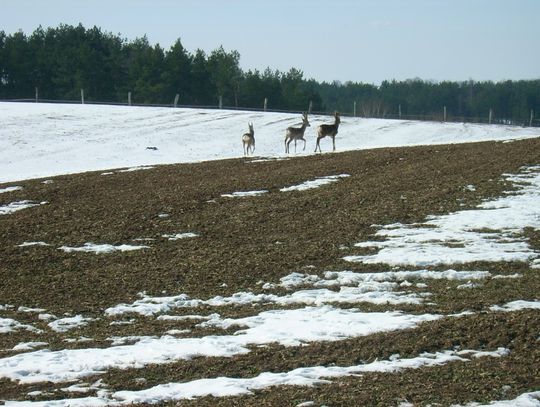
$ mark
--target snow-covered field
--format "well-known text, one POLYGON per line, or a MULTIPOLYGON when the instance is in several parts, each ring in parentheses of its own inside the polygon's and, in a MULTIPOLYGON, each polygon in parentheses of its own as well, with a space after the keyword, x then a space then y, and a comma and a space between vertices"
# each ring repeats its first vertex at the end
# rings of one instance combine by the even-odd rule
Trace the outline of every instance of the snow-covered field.
MULTIPOLYGON (((241 291, 227 297, 193 298, 181 292, 159 297, 142 294, 131 303, 111 304, 98 319, 113 324, 130 324, 129 315, 139 315, 159 321, 181 319, 200 321, 200 326, 219 330, 239 327, 235 334, 189 337, 189 331, 171 331, 161 336, 110 337, 110 347, 85 347, 82 337, 79 349, 48 350, 46 341, 21 342, 14 349, 18 354, 0 359, 0 377, 23 384, 56 383, 64 394, 84 394, 80 398, 38 402, 6 401, 6 405, 79 406, 129 405, 133 403, 156 403, 212 395, 219 397, 245 394, 272 386, 298 385, 311 386, 341 377, 378 372, 397 372, 451 363, 464 363, 477 358, 506 358, 512 351, 508 349, 444 349, 407 358, 396 354, 385 360, 348 366, 309 366, 283 372, 265 372, 249 378, 213 377, 184 382, 164 383, 141 390, 112 391, 100 380, 91 382, 86 379, 116 369, 140 369, 143 376, 144 366, 171 363, 196 357, 231 357, 250 353, 252 347, 278 344, 287 347, 318 341, 338 341, 383 332, 413 329, 423 322, 457 318, 474 313, 452 314, 422 314, 404 311, 400 306, 412 307, 431 301, 430 282, 440 280, 460 282, 456 289, 477 289, 491 279, 509 280, 522 278, 520 274, 504 275, 484 270, 453 271, 452 265, 471 262, 517 261, 536 268, 540 254, 529 245, 522 233, 525 228, 540 229, 540 168, 537 164, 505 176, 518 190, 469 210, 426 219, 424 223, 411 225, 376 225, 378 241, 360 242, 356 246, 380 249, 374 254, 344 257, 348 262, 385 263, 394 267, 393 271, 374 273, 356 273, 348 270, 328 271, 322 275, 295 272, 276 281, 262 281, 251 291, 241 291), (270 304, 274 308, 242 318, 224 318, 218 313, 223 306, 270 304), (390 304, 396 307, 393 312, 364 312, 349 306, 356 303, 390 304), (175 315, 179 309, 194 311, 187 315, 175 315), (432 271, 431 266, 447 266, 445 271, 432 271), (197 307, 205 307, 206 313, 199 313, 197 307)), ((284 156, 284 128, 299 122, 301 115, 184 109, 1 103, 0 108, 0 183, 84 171, 230 158, 242 156, 240 137, 250 121, 254 123, 258 155, 275 158, 284 156)), ((338 151, 366 148, 513 139, 540 136, 539 130, 499 126, 452 124, 346 118, 341 125, 337 141, 338 151)), ((81 315, 57 317, 47 310, 2 303, 0 298, 0 334, 27 331, 39 336, 41 331, 33 325, 2 316, 2 311, 17 315, 35 315, 36 321, 48 321, 47 329, 62 334, 95 322, 97 318, 81 315)), ((131 246, 88 243, 81 247, 51 247, 48 242, 26 242, 19 245, 21 250, 41 245, 43 250, 63 250, 77 256, 108 256, 110 252, 151 248, 145 245, 131 246)), ((519 300, 503 304, 492 304, 479 312, 513 312, 525 309, 540 309, 540 297, 532 301, 519 300)), ((309 191, 346 178, 348 174, 312 180, 280 191, 309 191)), ((540 405, 540 392, 532 392, 494 405, 540 405)), ((25 210, 48 202, 20 201, 0 208, 0 216, 15 216, 14 211, 25 210)), ((222 197, 244 199, 265 195, 267 191, 223 191, 222 197)), ((329 118, 313 116, 307 134, 309 155, 314 147, 314 128, 329 118)), ((162 236, 170 240, 201 238, 192 231, 162 236)), ((20 185, 0 189, 4 197, 15 191, 25 191, 20 185)), ((331 143, 327 139, 322 147, 328 151, 331 143)))
MULTIPOLYGON (((241 135, 247 131, 247 122, 254 122, 256 145, 255 155, 266 157, 284 157, 284 139, 286 127, 301 123, 301 114, 213 110, 91 105, 76 105, 21 103, 0 103, 0 183, 94 170, 222 159, 243 156, 241 135)), ((501 140, 540 136, 540 129, 505 126, 350 118, 343 118, 336 141, 338 151, 370 148, 501 140)), ((331 117, 313 116, 309 118, 311 125, 306 131, 307 148, 303 152, 298 144, 297 154, 312 154, 315 146, 316 126, 333 121, 331 117)), ((331 151, 331 139, 325 139, 320 143, 323 151, 331 151)), ((290 149, 294 156, 294 145, 290 149)))

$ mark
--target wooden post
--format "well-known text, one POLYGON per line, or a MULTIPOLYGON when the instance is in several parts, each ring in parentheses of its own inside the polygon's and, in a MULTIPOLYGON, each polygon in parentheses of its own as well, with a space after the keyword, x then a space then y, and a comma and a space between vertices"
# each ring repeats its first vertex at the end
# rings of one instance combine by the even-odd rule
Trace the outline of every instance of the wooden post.
POLYGON ((84 101, 84 89, 81 88, 80 93, 81 91, 81 104, 82 104, 86 103, 84 101))
POLYGON ((130 107, 132 103, 131 100, 131 91, 129 91, 128 94, 128 104, 130 107))
POLYGON ((357 115, 357 103, 358 102, 354 101, 353 106, 353 116, 356 117, 357 115))
POLYGON ((447 118, 447 110, 446 106, 444 106, 443 113, 443 121, 446 122, 447 118))
POLYGON ((531 108, 530 115, 529 127, 532 127, 532 125, 534 114, 534 112, 531 108))
POLYGON ((399 118, 401 121, 402 115, 401 104, 399 104, 398 108, 398 112, 399 118))
POLYGON ((493 123, 492 122, 493 114, 493 110, 494 109, 490 108, 489 113, 489 124, 493 123))
POLYGON ((179 96, 179 94, 176 94, 174 101, 174 107, 176 108, 178 104, 179 96))
POLYGON ((312 109, 313 105, 313 103, 310 99, 308 110, 308 114, 311 114, 312 109))
POLYGON ((264 100, 263 108, 266 113, 267 110, 267 106, 268 100, 266 97, 264 100))
POLYGON ((35 102, 38 103, 38 99, 39 91, 38 87, 35 87, 35 102))

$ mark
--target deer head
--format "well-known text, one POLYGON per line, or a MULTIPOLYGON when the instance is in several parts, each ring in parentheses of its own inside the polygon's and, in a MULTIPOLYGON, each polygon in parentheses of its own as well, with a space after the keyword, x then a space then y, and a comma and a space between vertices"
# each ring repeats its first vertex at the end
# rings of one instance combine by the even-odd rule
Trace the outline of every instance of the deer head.
POLYGON ((308 115, 305 111, 303 114, 302 121, 303 119, 303 125, 307 127, 310 127, 310 124, 308 120, 308 115))

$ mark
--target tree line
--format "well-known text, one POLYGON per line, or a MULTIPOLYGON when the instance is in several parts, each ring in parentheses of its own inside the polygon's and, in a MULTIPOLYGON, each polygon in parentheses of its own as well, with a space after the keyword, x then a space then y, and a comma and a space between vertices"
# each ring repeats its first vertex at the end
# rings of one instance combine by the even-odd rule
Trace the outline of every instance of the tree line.
POLYGON ((303 111, 311 107, 312 111, 336 111, 367 117, 401 117, 442 116, 444 106, 449 118, 486 118, 491 110, 494 120, 518 124, 529 124, 531 111, 540 117, 540 80, 506 81, 494 83, 489 81, 437 82, 415 79, 403 81, 384 81, 380 85, 352 82, 321 82, 305 78, 301 70, 293 68, 286 72, 271 69, 243 71, 240 67, 240 53, 219 47, 208 54, 201 49, 191 52, 186 50, 179 38, 167 51, 158 44, 151 45, 146 36, 130 41, 94 26, 88 29, 80 25, 61 25, 55 28, 38 28, 29 36, 21 31, 11 34, 0 31, 0 99, 32 98, 37 87, 40 99, 61 100, 76 100, 80 98, 80 90, 84 89, 86 101, 126 103, 128 91, 136 104, 171 104, 178 93, 180 105, 215 106, 221 101, 223 106, 247 108, 262 108, 265 98, 268 102, 268 109, 303 111))

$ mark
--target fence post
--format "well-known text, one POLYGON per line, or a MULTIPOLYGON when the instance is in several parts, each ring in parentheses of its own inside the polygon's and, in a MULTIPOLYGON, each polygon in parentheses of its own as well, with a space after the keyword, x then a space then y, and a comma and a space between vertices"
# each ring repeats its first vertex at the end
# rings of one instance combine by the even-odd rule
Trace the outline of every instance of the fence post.
POLYGON ((84 98, 84 89, 81 88, 80 93, 81 91, 81 104, 84 104, 85 103, 84 98))
POLYGON ((532 127, 533 117, 534 117, 534 113, 533 109, 531 109, 530 114, 529 128, 530 127, 532 127))
POLYGON ((264 103, 263 108, 266 113, 267 110, 267 106, 268 100, 265 96, 264 101, 264 103))
POLYGON ((490 108, 489 113, 489 124, 493 123, 492 122, 493 114, 493 110, 494 109, 490 108))
POLYGON ((132 103, 131 102, 131 91, 129 91, 128 94, 128 104, 130 107, 132 103))
POLYGON ((174 106, 176 109, 178 102, 179 98, 179 94, 176 94, 174 101, 174 106))
POLYGON ((447 120, 447 110, 446 106, 444 106, 443 113, 443 121, 446 122, 447 120))
POLYGON ((219 97, 219 109, 222 109, 223 105, 223 99, 221 94, 219 97))
POLYGON ((35 87, 35 102, 38 103, 38 96, 39 92, 38 87, 35 87))

